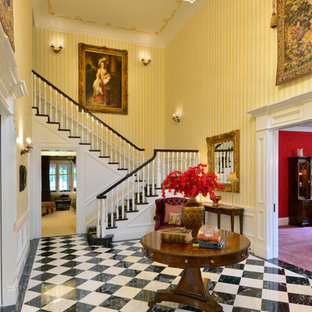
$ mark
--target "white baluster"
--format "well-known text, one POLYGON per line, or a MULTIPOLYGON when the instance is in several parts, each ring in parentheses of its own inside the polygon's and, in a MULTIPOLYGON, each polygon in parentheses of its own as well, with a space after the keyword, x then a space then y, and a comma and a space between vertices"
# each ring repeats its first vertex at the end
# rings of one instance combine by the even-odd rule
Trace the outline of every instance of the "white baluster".
POLYGON ((116 218, 118 221, 119 217, 119 186, 117 186, 116 189, 116 218))
POLYGON ((42 112, 42 105, 41 96, 42 92, 41 87, 41 80, 39 77, 38 86, 38 107, 37 105, 38 109, 38 114, 41 114, 42 112))
POLYGON ((135 175, 132 175, 132 209, 133 211, 136 210, 135 195, 135 175))
POLYGON ((127 189, 127 211, 130 211, 130 179, 129 177, 126 181, 127 186, 126 191, 127 189))
POLYGON ((122 159, 122 139, 123 138, 119 137, 119 145, 120 143, 119 152, 119 168, 123 168, 122 159))
POLYGON ((154 196, 155 192, 155 171, 154 173, 155 165, 155 160, 153 160, 151 164, 151 169, 152 169, 151 173, 152 187, 152 193, 154 196))
POLYGON ((109 128, 105 127, 105 156, 109 156, 108 149, 108 142, 109 141, 108 134, 108 129, 109 128))
POLYGON ((38 107, 37 94, 37 78, 33 73, 33 107, 38 107))
POLYGON ((171 153, 169 152, 167 152, 167 163, 168 167, 167 170, 167 174, 169 174, 171 172, 170 167, 170 161, 171 153))
POLYGON ((157 158, 157 165, 156 170, 157 178, 156 182, 157 180, 157 188, 160 188, 161 183, 160 168, 160 163, 161 153, 158 153, 156 160, 157 158))
POLYGON ((125 185, 124 181, 121 185, 121 203, 122 215, 122 219, 125 219, 125 204, 124 206, 125 198, 125 185))
POLYGON ((101 200, 99 199, 97 199, 97 217, 96 232, 96 236, 99 237, 100 237, 100 230, 101 218, 100 213, 102 209, 101 208, 101 200))
POLYGON ((106 235, 107 220, 108 220, 107 216, 108 214, 107 207, 105 207, 106 201, 105 199, 101 199, 102 204, 101 205, 102 210, 101 217, 101 236, 103 239, 106 235))

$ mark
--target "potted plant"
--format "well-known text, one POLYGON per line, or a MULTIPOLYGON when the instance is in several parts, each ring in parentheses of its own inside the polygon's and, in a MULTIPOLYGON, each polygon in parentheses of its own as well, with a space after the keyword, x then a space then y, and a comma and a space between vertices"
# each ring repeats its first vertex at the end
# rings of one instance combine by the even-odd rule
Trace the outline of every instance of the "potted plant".
POLYGON ((183 172, 174 170, 166 177, 162 184, 162 196, 165 197, 165 192, 166 190, 175 192, 174 194, 180 193, 190 199, 183 206, 182 212, 183 216, 183 223, 186 228, 192 229, 193 238, 197 236, 198 231, 202 224, 203 216, 203 205, 195 199, 200 194, 205 197, 209 194, 211 199, 215 201, 216 197, 214 189, 221 190, 225 187, 220 183, 218 183, 218 176, 214 173, 206 173, 204 169, 208 166, 201 163, 194 167, 191 167, 187 170, 183 172))

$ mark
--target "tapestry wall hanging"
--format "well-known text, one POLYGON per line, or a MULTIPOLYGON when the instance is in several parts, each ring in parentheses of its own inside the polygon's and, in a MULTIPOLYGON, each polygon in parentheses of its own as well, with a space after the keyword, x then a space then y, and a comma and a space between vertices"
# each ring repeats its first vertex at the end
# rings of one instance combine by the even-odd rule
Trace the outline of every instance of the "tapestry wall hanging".
POLYGON ((90 111, 96 112, 120 114, 128 114, 127 99, 127 72, 128 54, 126 50, 121 50, 104 47, 100 47, 79 43, 79 103, 90 111))
POLYGON ((312 0, 278 0, 278 59, 276 84, 278 85, 295 78, 299 77, 312 71, 312 0))
POLYGON ((2 26, 3 29, 6 35, 7 35, 13 51, 15 51, 14 40, 14 31, 13 10, 13 0, 0 0, 0 19, 2 26))

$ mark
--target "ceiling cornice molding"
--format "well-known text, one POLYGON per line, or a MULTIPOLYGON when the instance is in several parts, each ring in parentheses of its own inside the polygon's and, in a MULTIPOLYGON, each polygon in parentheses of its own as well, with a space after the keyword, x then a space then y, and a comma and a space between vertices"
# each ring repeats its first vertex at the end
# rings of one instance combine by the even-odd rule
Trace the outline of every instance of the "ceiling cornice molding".
POLYGON ((37 0, 33 0, 34 23, 36 27, 43 28, 70 33, 76 33, 114 40, 128 42, 145 46, 164 48, 172 40, 206 0, 198 0, 192 4, 180 0, 176 0, 177 4, 177 12, 168 17, 163 20, 165 27, 159 34, 147 33, 135 30, 120 29, 123 27, 114 27, 102 25, 98 25, 91 23, 85 23, 78 19, 73 19, 57 17, 55 14, 51 16, 51 7, 48 6, 48 1, 37 0), (182 3, 187 6, 187 10, 178 10, 182 3))

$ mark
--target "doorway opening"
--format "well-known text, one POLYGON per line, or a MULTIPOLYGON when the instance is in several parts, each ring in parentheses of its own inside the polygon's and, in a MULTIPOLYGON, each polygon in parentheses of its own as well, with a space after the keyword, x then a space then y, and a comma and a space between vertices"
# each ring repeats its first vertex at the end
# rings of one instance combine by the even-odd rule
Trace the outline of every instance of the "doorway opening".
POLYGON ((58 236, 65 235, 76 234, 76 200, 77 196, 76 192, 77 188, 76 161, 76 151, 41 151, 41 234, 42 237, 58 236))
POLYGON ((278 210, 278 260, 291 264, 303 269, 311 271, 312 263, 312 256, 311 249, 307 243, 312 240, 312 141, 312 123, 307 123, 279 130, 278 137, 278 210))

